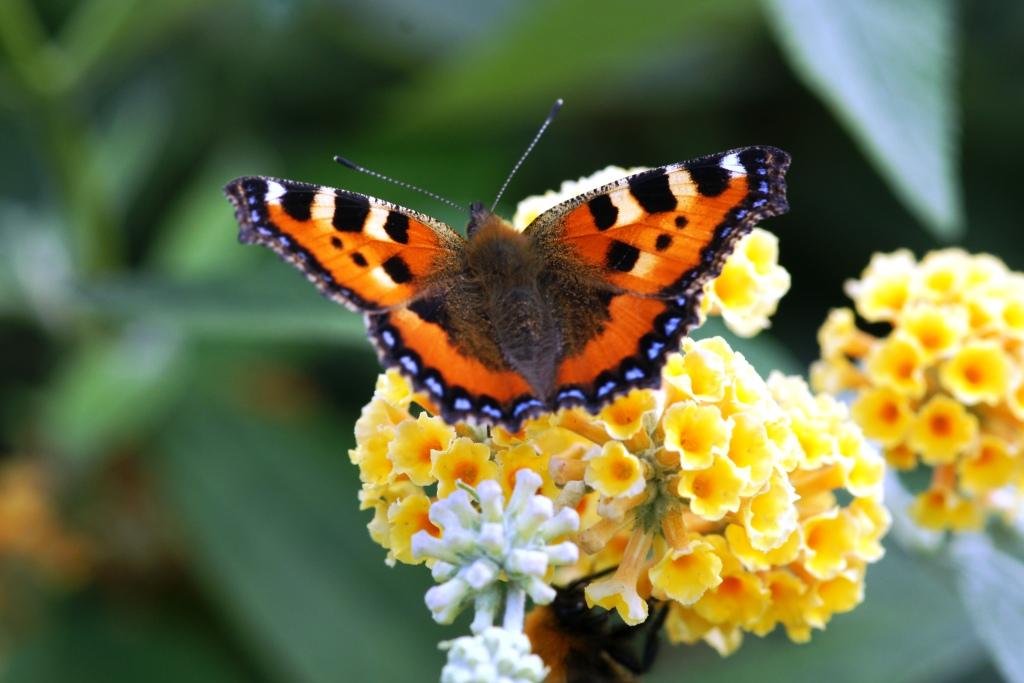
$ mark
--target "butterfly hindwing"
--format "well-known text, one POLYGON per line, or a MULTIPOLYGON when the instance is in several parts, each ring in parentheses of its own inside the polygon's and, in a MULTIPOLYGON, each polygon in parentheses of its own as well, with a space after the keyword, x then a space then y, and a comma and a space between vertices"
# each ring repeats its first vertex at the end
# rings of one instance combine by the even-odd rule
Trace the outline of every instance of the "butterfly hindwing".
POLYGON ((224 190, 235 206, 240 229, 239 241, 267 246, 300 269, 325 294, 353 309, 364 312, 386 310, 415 299, 436 272, 441 270, 465 241, 446 225, 426 216, 387 202, 356 193, 316 185, 266 177, 243 177, 230 182, 224 190))
POLYGON ((682 339, 699 321, 698 312, 704 285, 718 275, 737 241, 761 220, 787 211, 784 176, 789 164, 789 155, 772 147, 748 147, 639 173, 576 197, 544 213, 527 229, 534 241, 554 257, 582 263, 614 293, 605 311, 609 319, 560 363, 553 408, 579 404, 595 410, 615 396, 637 387, 657 386, 667 354, 678 349, 682 339), (569 247, 567 251, 549 245, 569 247))
POLYGON ((526 381, 510 368, 491 359, 492 353, 472 353, 453 335, 445 301, 438 298, 428 298, 395 310, 367 315, 367 326, 385 365, 398 367, 412 382, 416 388, 429 396, 446 420, 453 422, 459 420, 482 423, 512 424, 521 419, 525 410, 537 404, 526 381))

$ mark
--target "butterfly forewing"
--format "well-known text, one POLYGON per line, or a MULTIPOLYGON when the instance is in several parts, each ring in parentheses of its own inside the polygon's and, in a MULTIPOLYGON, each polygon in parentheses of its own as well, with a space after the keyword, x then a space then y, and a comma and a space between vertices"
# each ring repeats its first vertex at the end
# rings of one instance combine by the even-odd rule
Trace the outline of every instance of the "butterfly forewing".
POLYGON ((430 279, 461 247, 465 240, 443 223, 399 206, 363 195, 327 187, 265 177, 243 177, 229 183, 224 190, 235 206, 240 229, 239 240, 267 246, 302 270, 325 294, 355 310, 366 312, 386 310, 416 299, 430 279))
POLYGON ((547 211, 527 229, 538 243, 554 239, 571 246, 579 260, 601 271, 614 287, 641 295, 670 297, 685 289, 693 289, 716 276, 736 239, 747 233, 760 220, 787 211, 783 176, 790 160, 786 153, 770 147, 749 147, 641 172, 570 200, 547 211))

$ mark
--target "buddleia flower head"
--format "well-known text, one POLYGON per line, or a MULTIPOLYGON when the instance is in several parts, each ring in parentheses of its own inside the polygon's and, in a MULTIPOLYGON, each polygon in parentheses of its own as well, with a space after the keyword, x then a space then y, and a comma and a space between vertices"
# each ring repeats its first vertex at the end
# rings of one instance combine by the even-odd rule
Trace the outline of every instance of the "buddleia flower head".
POLYGON ((818 389, 852 395, 852 414, 869 438, 881 444, 891 467, 905 471, 922 469, 930 472, 929 483, 917 492, 910 514, 927 529, 959 531, 977 529, 992 515, 1021 516, 1024 466, 1024 274, 1013 272, 991 255, 972 255, 958 248, 929 252, 920 262, 907 250, 874 255, 859 279, 849 281, 845 287, 855 306, 832 311, 818 332, 822 358, 812 367, 812 378, 818 389), (856 316, 882 329, 871 334, 856 325, 856 316))

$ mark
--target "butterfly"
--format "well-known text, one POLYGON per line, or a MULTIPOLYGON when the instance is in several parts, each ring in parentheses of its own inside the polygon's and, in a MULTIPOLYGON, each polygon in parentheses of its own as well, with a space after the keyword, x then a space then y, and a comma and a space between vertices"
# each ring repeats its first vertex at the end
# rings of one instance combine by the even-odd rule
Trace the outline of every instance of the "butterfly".
POLYGON ((270 177, 240 177, 224 188, 236 211, 240 242, 265 245, 301 270, 326 296, 362 314, 383 366, 398 368, 420 392, 427 394, 445 420, 501 426, 517 432, 525 418, 577 405, 595 413, 612 399, 636 387, 658 387, 666 358, 697 323, 703 286, 716 276, 739 239, 761 220, 787 212, 785 174, 791 160, 787 153, 769 146, 751 146, 639 172, 565 201, 541 214, 522 232, 481 204, 472 204, 465 237, 431 216, 355 192, 270 177))

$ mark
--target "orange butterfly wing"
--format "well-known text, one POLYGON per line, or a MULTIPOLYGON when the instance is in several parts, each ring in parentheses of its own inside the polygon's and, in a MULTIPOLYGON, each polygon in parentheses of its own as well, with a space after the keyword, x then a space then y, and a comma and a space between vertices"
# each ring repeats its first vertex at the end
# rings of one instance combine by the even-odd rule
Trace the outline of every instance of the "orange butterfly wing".
POLYGON ((575 198, 542 214, 527 229, 536 245, 553 253, 551 242, 570 247, 570 254, 599 274, 614 295, 607 306, 608 322, 576 353, 565 358, 558 369, 555 406, 583 405, 594 411, 615 396, 636 387, 660 385, 660 371, 669 352, 677 350, 684 335, 698 323, 698 312, 704 285, 718 275, 737 241, 762 220, 783 213, 788 209, 784 176, 790 162, 789 154, 771 147, 748 147, 639 173, 575 198))
POLYGON ((257 243, 268 247, 299 268, 324 294, 354 310, 365 312, 386 310, 413 300, 452 254, 463 248, 464 239, 444 224, 429 217, 387 202, 344 190, 266 177, 243 177, 229 183, 224 190, 235 207, 240 228, 239 239, 244 243, 257 243))
POLYGON ((326 296, 366 315, 367 328, 383 365, 400 368, 419 391, 429 394, 447 420, 482 418, 486 421, 505 422, 516 399, 529 400, 529 386, 516 372, 490 366, 457 347, 450 336, 444 300, 433 292, 459 265, 465 240, 440 221, 387 202, 338 189, 267 177, 244 177, 230 182, 224 190, 236 208, 241 242, 265 245, 299 268, 326 296))

